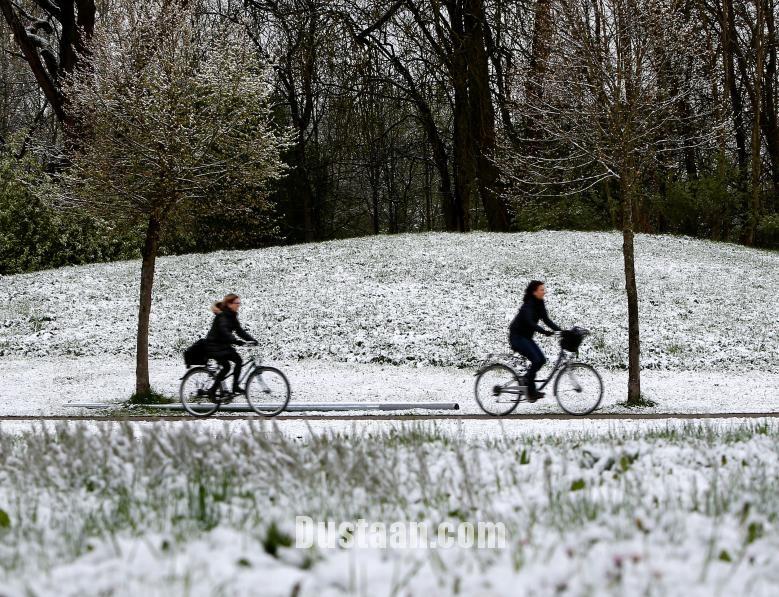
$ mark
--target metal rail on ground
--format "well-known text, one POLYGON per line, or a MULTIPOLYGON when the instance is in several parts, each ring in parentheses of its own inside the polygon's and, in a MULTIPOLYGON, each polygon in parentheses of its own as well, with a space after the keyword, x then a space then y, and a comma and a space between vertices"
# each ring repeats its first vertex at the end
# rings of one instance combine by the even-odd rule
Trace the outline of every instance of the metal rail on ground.
MULTIPOLYGON (((459 410, 459 403, 451 403, 416 402, 406 403, 383 403, 367 402, 365 403, 304 403, 290 404, 285 408, 285 412, 318 412, 341 411, 395 411, 418 410, 459 410)), ((184 411, 183 406, 179 403, 171 403, 169 404, 138 404, 139 407, 173 411, 184 411)), ((64 405, 73 408, 100 409, 113 408, 121 404, 79 403, 64 405)), ((253 412, 248 404, 227 404, 220 407, 220 412, 253 412)), ((269 411, 277 408, 272 405, 264 405, 269 411)), ((209 407, 203 407, 204 411, 209 407)))

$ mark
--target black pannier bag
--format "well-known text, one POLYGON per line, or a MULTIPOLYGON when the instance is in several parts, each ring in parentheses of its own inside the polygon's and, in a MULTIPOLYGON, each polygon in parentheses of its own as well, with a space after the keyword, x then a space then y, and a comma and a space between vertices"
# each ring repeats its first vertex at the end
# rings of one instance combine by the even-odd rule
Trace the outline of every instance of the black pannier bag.
POLYGON ((575 329, 562 331, 561 334, 560 345, 563 350, 570 352, 577 352, 584 338, 585 334, 581 333, 578 329, 574 328, 575 329))
POLYGON ((184 351, 184 360, 187 368, 197 365, 205 365, 208 359, 206 347, 206 342, 204 339, 200 339, 184 351))

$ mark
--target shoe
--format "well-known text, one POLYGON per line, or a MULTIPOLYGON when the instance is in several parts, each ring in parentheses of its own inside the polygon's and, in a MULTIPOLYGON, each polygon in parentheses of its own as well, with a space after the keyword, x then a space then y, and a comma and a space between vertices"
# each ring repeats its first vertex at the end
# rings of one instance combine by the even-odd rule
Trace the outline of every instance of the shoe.
POLYGON ((240 386, 234 386, 232 390, 232 394, 235 396, 245 394, 245 388, 241 388, 240 386))
POLYGON ((536 392, 532 394, 528 394, 528 402, 530 403, 534 403, 545 396, 545 392, 536 392))

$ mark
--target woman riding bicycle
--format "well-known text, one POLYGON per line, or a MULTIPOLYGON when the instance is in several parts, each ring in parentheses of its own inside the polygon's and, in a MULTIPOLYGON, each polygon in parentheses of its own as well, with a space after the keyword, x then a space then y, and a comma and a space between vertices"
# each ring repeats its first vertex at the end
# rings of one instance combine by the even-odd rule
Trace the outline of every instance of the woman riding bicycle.
POLYGON ((215 315, 210 329, 205 339, 207 355, 218 362, 220 369, 215 378, 215 382, 209 392, 213 398, 217 389, 229 373, 231 361, 234 365, 233 370, 233 394, 245 393, 243 389, 239 387, 239 380, 243 362, 240 356, 234 349, 232 345, 242 345, 246 342, 258 343, 255 339, 242 328, 238 320, 238 313, 241 303, 240 296, 231 293, 226 295, 221 301, 214 303, 212 310, 215 315), (235 335, 239 336, 242 340, 237 339, 235 335))
POLYGON ((535 332, 550 336, 554 334, 538 325, 538 321, 542 320, 552 330, 561 331, 561 328, 551 321, 547 313, 544 301, 545 287, 543 282, 533 279, 526 288, 522 305, 509 327, 509 339, 512 350, 518 352, 531 361, 526 374, 529 401, 534 401, 545 395, 538 391, 535 384, 536 375, 546 362, 546 357, 533 338, 535 332))

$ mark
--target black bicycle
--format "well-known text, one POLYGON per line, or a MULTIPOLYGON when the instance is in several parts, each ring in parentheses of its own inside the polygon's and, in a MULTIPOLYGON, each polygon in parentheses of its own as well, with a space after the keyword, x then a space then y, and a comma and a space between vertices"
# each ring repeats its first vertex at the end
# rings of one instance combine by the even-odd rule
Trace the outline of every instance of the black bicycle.
POLYGON ((191 367, 181 379, 179 394, 184 409, 190 414, 197 417, 207 417, 213 415, 225 404, 238 404, 245 401, 254 412, 264 417, 276 416, 287 408, 291 395, 290 385, 286 377, 279 369, 263 365, 259 356, 250 355, 244 364, 244 369, 238 382, 246 391, 242 394, 235 394, 227 390, 227 378, 220 383, 212 395, 209 391, 216 382, 216 376, 221 367, 213 360, 209 360, 205 366, 191 367))
MULTIPOLYGON (((587 329, 576 327, 559 333, 560 351, 552 370, 547 378, 538 380, 540 391, 554 379, 553 391, 559 405, 567 413, 574 415, 586 415, 594 411, 600 404, 603 394, 603 382, 597 371, 590 365, 574 359, 584 338, 590 334, 587 329)), ((514 411, 519 403, 528 400, 527 386, 524 377, 527 366, 527 360, 516 352, 511 354, 490 355, 481 365, 476 373, 475 390, 476 401, 485 413, 495 416, 505 416, 514 411)))

